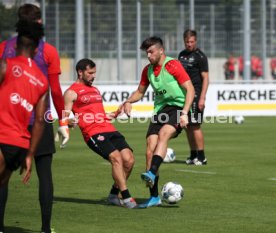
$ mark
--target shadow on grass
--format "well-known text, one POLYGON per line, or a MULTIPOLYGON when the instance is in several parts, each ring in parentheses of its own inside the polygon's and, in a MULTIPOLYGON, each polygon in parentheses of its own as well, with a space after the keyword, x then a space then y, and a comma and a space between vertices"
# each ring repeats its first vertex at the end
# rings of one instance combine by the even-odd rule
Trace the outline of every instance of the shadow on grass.
POLYGON ((55 196, 54 199, 54 201, 59 202, 68 202, 73 203, 86 204, 103 205, 108 205, 106 198, 98 199, 100 200, 86 199, 77 198, 67 197, 59 197, 55 196))
MULTIPOLYGON (((186 165, 184 158, 183 160, 176 160, 178 159, 174 160, 175 161, 171 162, 171 164, 176 163, 181 164, 185 164, 186 165)), ((168 164, 170 164, 169 162, 168 164)))
MULTIPOLYGON (((54 197, 54 201, 57 202, 66 202, 84 204, 101 205, 111 206, 115 206, 110 204, 109 204, 106 199, 107 198, 97 199, 99 200, 85 199, 76 198, 64 197, 54 197)), ((162 203, 162 205, 157 207, 158 208, 178 208, 180 207, 176 204, 168 204, 162 203)), ((147 199, 145 198, 135 198, 137 204, 141 204, 147 201, 147 199)))
MULTIPOLYGON (((153 208, 178 208, 180 207, 176 204, 167 204, 163 202, 162 201, 162 205, 155 207, 150 207, 153 208)), ((141 204, 146 202, 148 199, 146 198, 138 198, 136 197, 135 199, 137 203, 137 204, 141 204)), ((147 209, 145 208, 140 208, 143 209, 147 209)))
POLYGON ((32 233, 36 232, 36 233, 39 231, 28 230, 30 229, 24 229, 19 227, 15 227, 7 226, 5 228, 5 233, 32 233))

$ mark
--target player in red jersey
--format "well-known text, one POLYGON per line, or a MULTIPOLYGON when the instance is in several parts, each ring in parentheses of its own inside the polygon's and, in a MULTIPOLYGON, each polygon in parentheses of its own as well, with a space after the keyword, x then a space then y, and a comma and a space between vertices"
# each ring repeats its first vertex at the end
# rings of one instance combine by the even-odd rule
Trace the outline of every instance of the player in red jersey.
MULTIPOLYGON (((17 57, 4 60, 0 58, 0 97, 1 101, 0 108, 0 172, 0 182, 1 186, 7 184, 13 171, 17 169, 21 166, 26 168, 22 181, 26 184, 29 180, 31 175, 32 160, 44 129, 44 113, 47 107, 48 101, 48 81, 32 59, 34 55, 40 39, 43 35, 43 28, 40 24, 23 21, 19 21, 16 26, 18 34, 17 41, 17 57), (36 113, 32 132, 30 134, 28 130, 28 126, 33 109, 36 113)), ((0 229, 3 233, 5 229, 0 229)))
MULTIPOLYGON (((47 233, 51 232, 50 225, 53 201, 53 184, 51 167, 54 153, 56 152, 55 148, 53 126, 51 119, 48 119, 51 121, 45 123, 45 128, 34 158, 35 160, 36 171, 39 183, 39 200, 41 211, 41 216, 42 222, 41 231, 47 233)), ((64 102, 59 81, 60 67, 60 60, 56 48, 41 39, 38 46, 38 51, 34 57, 35 62, 48 80, 50 87, 51 94, 55 108, 57 112, 59 119, 62 119, 62 111, 64 108, 64 102)), ((18 16, 19 20, 24 20, 32 22, 42 23, 40 9, 36 6, 32 4, 24 4, 18 8, 18 16)), ((0 44, 0 58, 6 58, 15 57, 15 46, 17 37, 15 36, 0 44)), ((0 187, 0 229, 3 227, 5 208, 8 196, 8 187, 0 187)), ((62 147, 63 147, 69 139, 69 133, 67 123, 60 120, 59 132, 63 134, 62 147)), ((29 129, 31 132, 32 129, 34 114, 29 123, 29 129)), ((50 111, 50 105, 48 105, 47 110, 50 111)))
POLYGON ((101 94, 97 88, 93 86, 93 82, 96 76, 96 65, 92 60, 86 59, 82 59, 76 64, 76 69, 78 77, 77 81, 68 88, 64 94, 65 108, 68 117, 72 110, 75 116, 78 120, 78 124, 82 132, 85 141, 92 150, 110 162, 112 166, 112 175, 114 182, 107 200, 112 204, 129 208, 135 208, 137 204, 130 194, 127 187, 127 180, 131 173, 134 163, 134 158, 132 150, 125 140, 124 136, 119 133, 110 121, 112 117, 116 117, 118 113, 114 113, 107 115, 104 110, 101 94), (118 196, 121 192, 122 201, 118 196))
POLYGON ((271 58, 270 65, 271 71, 271 75, 274 81, 275 79, 276 81, 276 58, 271 58))

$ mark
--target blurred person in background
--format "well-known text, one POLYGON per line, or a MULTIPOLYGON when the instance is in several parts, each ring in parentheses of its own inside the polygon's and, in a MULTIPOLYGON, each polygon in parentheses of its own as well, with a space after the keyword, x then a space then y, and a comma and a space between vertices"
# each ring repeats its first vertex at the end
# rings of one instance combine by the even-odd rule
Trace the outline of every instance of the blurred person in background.
POLYGON ((224 72, 225 80, 229 80, 230 78, 229 63, 227 59, 223 65, 224 72))
POLYGON ((262 60, 259 58, 258 60, 256 73, 257 77, 257 79, 263 79, 263 67, 262 60))
POLYGON ((244 64, 243 57, 241 56, 239 56, 238 60, 238 64, 239 78, 241 81, 243 78, 243 74, 244 64))
POLYGON ((251 79, 256 80, 260 79, 260 77, 261 79, 263 75, 262 66, 262 62, 260 58, 254 55, 251 58, 251 79))
POLYGON ((229 55, 228 59, 227 60, 224 65, 225 75, 225 79, 228 80, 234 80, 235 76, 235 69, 236 59, 232 56, 234 55, 229 55))
MULTIPOLYGON (((52 119, 50 115, 47 120, 43 134, 35 156, 35 162, 39 183, 39 199, 41 210, 41 216, 42 222, 41 231, 45 233, 51 233, 51 221, 53 198, 53 184, 51 167, 52 163, 53 155, 55 151, 54 137, 52 119)), ((67 122, 62 120, 62 112, 64 108, 64 102, 59 80, 59 74, 61 73, 59 56, 56 48, 41 39, 38 46, 38 51, 34 57, 34 60, 42 72, 47 78, 49 83, 52 99, 59 118, 59 131, 63 136, 61 147, 64 147, 69 138, 69 132, 67 122)), ((41 13, 40 8, 32 4, 24 4, 18 8, 18 16, 19 20, 25 20, 31 22, 36 22, 42 24, 41 13)), ((7 58, 15 57, 16 53, 15 47, 17 36, 0 43, 0 57, 7 58)), ((0 188, 0 227, 4 225, 4 216, 5 208, 8 196, 8 186, 0 188)), ((32 130, 34 115, 34 113, 29 124, 29 130, 32 130)), ((50 106, 49 104, 47 113, 50 113, 50 106)))
POLYGON ((272 78, 275 80, 276 80, 276 58, 271 58, 270 65, 272 78))
MULTIPOLYGON (((26 170, 23 179, 23 183, 27 183, 30 178, 32 169, 32 160, 43 133, 45 123, 44 118, 44 114, 47 108, 48 102, 48 81, 46 77, 41 71, 32 59, 37 49, 38 44, 44 33, 42 25, 38 23, 25 21, 18 21, 16 27, 18 34, 16 41, 16 56, 13 58, 0 59, 0 97, 1 101, 0 108, 1 113, 0 118, 0 183, 2 188, 1 198, 6 189, 13 171, 17 170, 20 166, 26 170), (28 128, 29 122, 32 116, 32 110, 35 114, 32 130, 29 132, 28 128)), ((0 226, 0 232, 4 232, 3 220, 0 226)), ((1 208, 6 204, 1 201, 1 208)), ((3 208, 1 210, 3 215, 3 208)))
POLYGON ((195 89, 195 97, 192 104, 191 108, 191 112, 188 113, 189 119, 189 123, 186 132, 189 143, 190 149, 190 156, 186 160, 187 165, 207 165, 207 160, 205 156, 204 134, 201 128, 201 124, 203 123, 203 117, 207 92, 209 83, 209 79, 208 60, 206 56, 197 46, 197 35, 196 31, 188 29, 184 32, 183 37, 185 49, 179 53, 178 58, 184 68, 189 75, 195 89))

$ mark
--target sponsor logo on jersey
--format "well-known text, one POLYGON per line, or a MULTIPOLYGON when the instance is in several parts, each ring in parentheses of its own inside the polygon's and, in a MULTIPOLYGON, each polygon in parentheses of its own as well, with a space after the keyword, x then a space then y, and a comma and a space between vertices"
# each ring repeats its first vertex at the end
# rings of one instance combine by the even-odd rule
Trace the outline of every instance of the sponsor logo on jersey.
POLYGON ((195 61, 195 58, 194 57, 190 57, 189 60, 190 64, 191 63, 195 61))
POLYGON ((162 90, 160 90, 155 92, 156 96, 159 96, 164 95, 168 92, 164 89, 162 90))
POLYGON ((85 95, 81 97, 81 102, 84 103, 88 103, 90 100, 90 96, 89 95, 85 95))
POLYGON ((11 103, 14 104, 18 104, 20 101, 20 95, 16 93, 12 93, 10 96, 11 103))
POLYGON ((31 112, 33 109, 33 105, 29 103, 26 99, 22 98, 18 93, 11 93, 10 98, 10 102, 15 105, 15 104, 19 104, 29 112, 31 112))
POLYGON ((14 77, 18 78, 18 77, 22 76, 22 68, 20 66, 16 65, 15 64, 12 68, 12 72, 14 77))
POLYGON ((29 80, 31 84, 36 85, 34 86, 40 85, 38 86, 44 87, 43 81, 42 83, 38 78, 37 78, 31 74, 29 73, 25 70, 23 71, 24 75, 25 75, 30 78, 29 80))

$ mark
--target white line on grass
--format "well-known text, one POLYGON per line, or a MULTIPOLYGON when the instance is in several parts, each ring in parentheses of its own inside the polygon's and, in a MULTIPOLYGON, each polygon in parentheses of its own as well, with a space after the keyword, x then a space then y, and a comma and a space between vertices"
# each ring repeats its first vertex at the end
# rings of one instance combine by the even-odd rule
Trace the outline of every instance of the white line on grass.
POLYGON ((218 173, 215 172, 201 171, 188 170, 184 169, 176 169, 176 171, 183 172, 192 173, 205 174, 214 175, 218 173))
POLYGON ((268 180, 276 181, 276 178, 268 178, 268 180))

